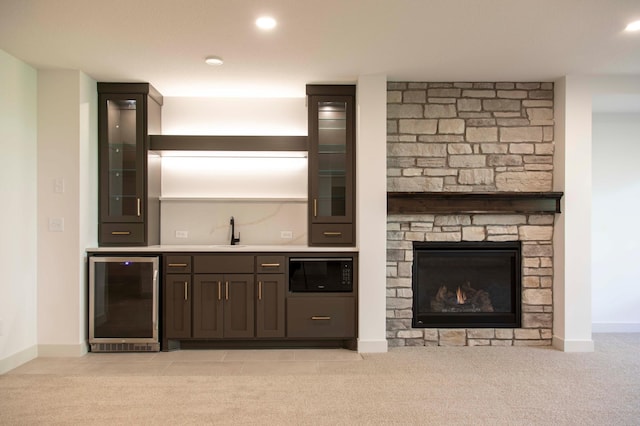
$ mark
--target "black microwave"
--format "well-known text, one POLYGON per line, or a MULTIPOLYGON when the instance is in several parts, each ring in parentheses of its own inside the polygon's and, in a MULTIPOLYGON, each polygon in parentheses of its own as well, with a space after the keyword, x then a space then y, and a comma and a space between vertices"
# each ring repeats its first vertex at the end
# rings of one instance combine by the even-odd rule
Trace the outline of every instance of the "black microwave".
POLYGON ((353 291, 353 258, 348 257, 344 258, 319 257, 289 258, 289 290, 292 292, 349 292, 353 291))

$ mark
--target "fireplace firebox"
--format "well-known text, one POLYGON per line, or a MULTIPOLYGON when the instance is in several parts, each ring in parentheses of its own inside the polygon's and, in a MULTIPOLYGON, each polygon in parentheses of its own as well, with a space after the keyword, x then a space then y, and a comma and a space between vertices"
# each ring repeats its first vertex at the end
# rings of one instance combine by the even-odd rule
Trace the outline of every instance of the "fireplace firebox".
POLYGON ((414 256, 412 276, 413 300, 413 320, 412 324, 414 328, 521 328, 521 242, 413 242, 414 256))

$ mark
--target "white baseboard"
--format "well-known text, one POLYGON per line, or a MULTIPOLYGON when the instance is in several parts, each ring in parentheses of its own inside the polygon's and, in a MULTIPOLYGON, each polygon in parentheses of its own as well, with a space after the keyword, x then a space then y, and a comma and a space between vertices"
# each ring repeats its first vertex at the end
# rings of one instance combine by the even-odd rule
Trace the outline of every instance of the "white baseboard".
POLYGON ((592 323, 592 332, 597 333, 640 333, 640 323, 592 323))
POLYGON ((388 344, 386 339, 380 340, 366 340, 358 339, 358 353, 383 353, 388 352, 388 344))
POLYGON ((64 345, 44 344, 38 345, 38 357, 79 357, 85 355, 88 351, 88 347, 86 343, 83 343, 75 345, 64 345))
POLYGON ((594 343, 592 339, 586 340, 568 340, 553 336, 552 343, 553 347, 564 352, 594 352, 594 343))
POLYGON ((18 367, 23 364, 34 359, 38 356, 38 349, 36 345, 34 345, 24 350, 9 356, 9 357, 0 360, 0 375, 5 373, 13 369, 18 367))

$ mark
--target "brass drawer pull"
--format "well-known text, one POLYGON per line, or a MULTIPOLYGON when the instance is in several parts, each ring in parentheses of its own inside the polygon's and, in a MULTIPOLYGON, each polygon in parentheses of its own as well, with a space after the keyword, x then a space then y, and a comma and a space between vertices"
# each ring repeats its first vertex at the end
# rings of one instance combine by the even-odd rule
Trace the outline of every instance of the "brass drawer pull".
POLYGON ((188 299, 188 283, 186 280, 184 283, 184 300, 187 301, 188 299))
POLYGON ((342 236, 342 232, 338 232, 326 231, 327 232, 323 232, 323 235, 327 237, 338 237, 342 236))
POLYGON ((169 262, 168 267, 186 267, 189 265, 186 263, 170 263, 169 262))
POLYGON ((258 290, 258 300, 261 301, 262 299, 262 283, 263 282, 259 281, 258 290))
POLYGON ((113 231, 112 230, 111 235, 131 235, 131 232, 129 231, 113 231))
POLYGON ((137 216, 140 217, 141 215, 141 199, 139 198, 137 198, 137 216))
POLYGON ((225 300, 229 300, 229 283, 227 280, 225 283, 225 300))
POLYGON ((263 263, 262 262, 261 267, 268 268, 276 268, 280 267, 280 263, 263 263))
POLYGON ((331 320, 331 317, 329 316, 312 316, 311 319, 312 320, 316 321, 321 320, 331 320))
POLYGON ((314 198, 313 203, 313 216, 316 217, 317 217, 317 199, 314 198))
POLYGON ((221 295, 221 282, 219 281, 217 282, 218 288, 218 301, 222 300, 221 295))

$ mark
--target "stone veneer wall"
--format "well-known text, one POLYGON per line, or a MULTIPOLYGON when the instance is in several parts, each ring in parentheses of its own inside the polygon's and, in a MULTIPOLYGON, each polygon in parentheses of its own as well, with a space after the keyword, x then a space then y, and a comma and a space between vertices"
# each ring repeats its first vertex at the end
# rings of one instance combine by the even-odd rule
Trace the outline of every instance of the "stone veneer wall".
MULTIPOLYGON (((390 346, 421 345, 551 345, 553 309, 552 303, 553 267, 553 214, 471 214, 437 215, 426 213, 418 215, 389 215, 387 227, 387 338, 390 346), (522 328, 432 329, 411 327, 413 241, 510 241, 521 240, 523 245, 522 302, 522 328)), ((389 82, 388 87, 387 123, 388 144, 388 192, 500 192, 511 191, 534 192, 551 191, 553 170, 553 83, 451 83, 389 82)))

